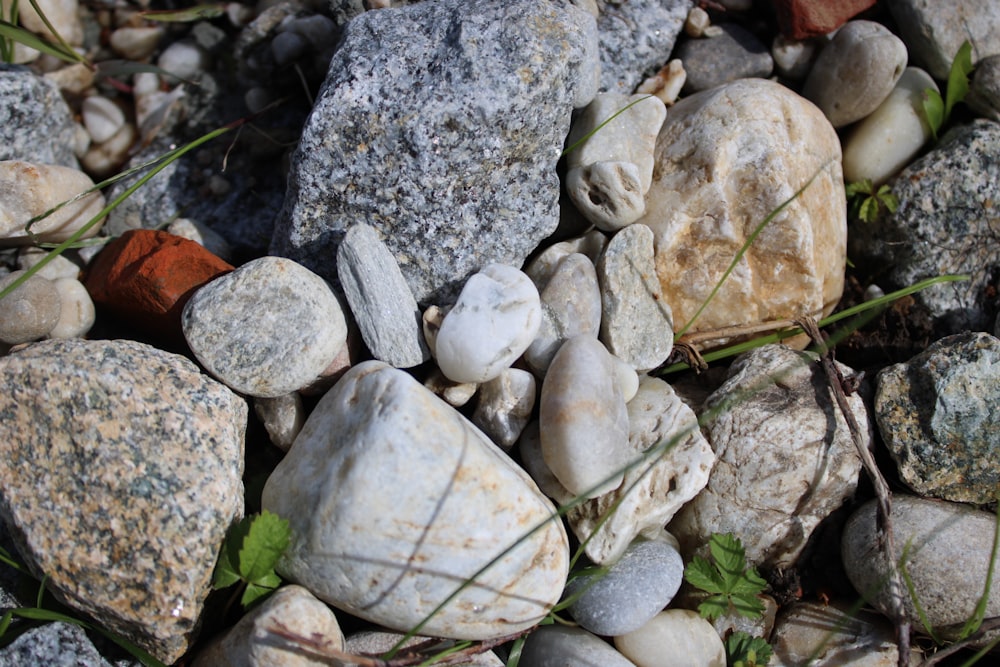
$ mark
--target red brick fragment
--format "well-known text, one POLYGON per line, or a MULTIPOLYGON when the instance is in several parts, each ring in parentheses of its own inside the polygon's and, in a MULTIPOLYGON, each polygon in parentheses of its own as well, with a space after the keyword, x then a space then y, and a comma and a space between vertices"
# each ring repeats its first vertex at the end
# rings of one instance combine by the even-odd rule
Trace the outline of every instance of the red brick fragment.
POLYGON ((853 17, 875 5, 877 0, 772 0, 781 33, 791 39, 799 40, 826 34, 840 27, 853 17))

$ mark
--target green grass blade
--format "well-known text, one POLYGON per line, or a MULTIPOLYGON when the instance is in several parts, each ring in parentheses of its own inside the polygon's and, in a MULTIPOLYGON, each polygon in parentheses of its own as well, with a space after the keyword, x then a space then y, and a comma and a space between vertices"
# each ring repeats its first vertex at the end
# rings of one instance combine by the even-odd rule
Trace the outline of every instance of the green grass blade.
POLYGON ((600 130, 620 115, 638 103, 655 96, 650 95, 633 101, 614 113, 592 130, 564 150, 559 157, 565 156, 575 150, 600 130))
POLYGON ((82 57, 73 50, 66 51, 59 46, 51 43, 24 29, 0 18, 0 37, 18 43, 46 54, 71 63, 83 62, 82 57))
POLYGON ((518 667, 526 639, 524 635, 515 640, 511 647, 505 667, 518 667))
MULTIPOLYGON (((1000 546, 1000 513, 996 513, 995 518, 994 533, 989 564, 983 592, 972 615, 965 623, 957 641, 965 640, 979 629, 985 618, 986 609, 991 595, 992 583, 994 575, 996 560, 1000 546)), ((995 495, 1000 502, 1000 488, 995 495)))
POLYGON ((925 631, 931 638, 936 645, 941 645, 942 641, 935 632, 933 627, 930 623, 925 611, 919 601, 914 584, 906 566, 906 560, 908 559, 911 543, 909 540, 904 547, 902 555, 899 562, 898 567, 906 586, 910 599, 916 610, 919 619, 925 631))

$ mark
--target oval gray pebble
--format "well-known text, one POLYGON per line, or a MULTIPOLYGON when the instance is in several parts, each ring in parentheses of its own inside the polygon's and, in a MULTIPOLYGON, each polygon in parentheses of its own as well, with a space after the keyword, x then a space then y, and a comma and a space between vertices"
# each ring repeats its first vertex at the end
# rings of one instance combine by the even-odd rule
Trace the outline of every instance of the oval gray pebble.
MULTIPOLYGON (((0 301, 0 341, 11 345, 29 342, 45 337, 59 322, 61 311, 61 299, 58 291, 51 281, 38 275, 33 275, 0 301)), ((25 271, 15 271, 0 279, 0 291, 25 274, 25 271)))
POLYGON ((614 648, 589 632, 579 628, 551 625, 540 627, 527 638, 518 664, 522 667, 633 667, 635 665, 614 648))

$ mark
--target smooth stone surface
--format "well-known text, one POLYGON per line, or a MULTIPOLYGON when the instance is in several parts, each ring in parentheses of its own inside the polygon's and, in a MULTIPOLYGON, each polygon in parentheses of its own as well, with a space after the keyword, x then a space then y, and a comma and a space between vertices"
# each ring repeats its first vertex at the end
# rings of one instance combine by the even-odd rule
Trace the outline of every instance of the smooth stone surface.
MULTIPOLYGON (((41 268, 36 274, 53 281, 63 278, 78 278, 80 274, 80 267, 66 256, 72 252, 67 251, 55 257, 41 268)), ((24 246, 18 249, 17 262, 17 269, 26 270, 35 266, 51 252, 47 249, 33 246, 24 246)))
MULTIPOLYGON (((679 540, 685 557, 705 550, 712 533, 732 533, 743 541, 747 561, 759 567, 789 567, 795 562, 815 527, 854 494, 862 464, 843 415, 839 412, 824 372, 811 356, 774 343, 741 355, 730 368, 728 380, 706 400, 704 410, 724 409, 710 417, 703 429, 718 458, 706 488, 676 515, 668 528, 679 540), (729 407, 724 404, 738 397, 729 407)), ((871 427, 862 396, 856 394, 846 397, 868 447, 872 438, 871 427)), ((853 372, 844 365, 839 366, 846 378, 853 372)))
POLYGON ((940 339, 906 363, 890 366, 879 372, 874 407, 880 433, 896 464, 902 480, 918 494, 952 501, 985 504, 995 501, 1000 477, 1000 462, 996 459, 1000 446, 1000 413, 995 409, 1000 403, 1000 340, 984 332, 966 332, 940 339))
POLYGON ((253 403, 255 415, 265 428, 271 443, 286 453, 290 448, 305 422, 306 413, 301 396, 298 392, 292 392, 281 396, 269 398, 259 397, 254 398, 253 403))
POLYGON ((570 5, 522 0, 500 3, 489 0, 445 0, 365 13, 348 23, 293 160, 284 209, 276 224, 271 253, 292 257, 328 279, 335 279, 334 252, 348 227, 361 221, 378 228, 395 256, 418 303, 451 302, 468 276, 491 262, 518 266, 557 227, 559 181, 555 169, 569 125, 572 108, 586 105, 597 92, 597 32, 593 16, 570 5))
POLYGON ((937 83, 925 72, 917 68, 906 68, 890 94, 877 109, 856 125, 844 141, 843 167, 845 182, 858 182, 867 178, 876 186, 883 184, 910 163, 932 136, 930 127, 924 118, 922 105, 926 88, 938 90, 937 83))
POLYGON ((108 98, 98 95, 94 95, 84 99, 81 109, 82 118, 86 129, 95 143, 102 143, 112 138, 125 125, 125 115, 121 108, 108 98))
MULTIPOLYGON (((94 183, 85 173, 76 169, 17 160, 0 162, 0 246, 32 244, 32 238, 23 227, 33 218, 93 187, 94 183)), ((62 242, 69 238, 102 210, 106 201, 100 192, 94 192, 35 222, 31 227, 31 232, 41 242, 62 242)), ((97 234, 101 227, 100 222, 83 234, 82 238, 88 238, 97 234)))
POLYGON ((602 344, 589 336, 581 335, 567 340, 553 358, 542 385, 539 417, 542 450, 545 462, 565 488, 572 494, 594 498, 618 487, 623 478, 623 469, 634 456, 628 443, 629 424, 624 396, 614 371, 614 361, 602 344))
POLYGON ((963 41, 968 40, 973 44, 972 60, 974 65, 979 57, 1000 53, 1000 6, 991 0, 953 0, 949 5, 949 11, 942 12, 938 3, 933 0, 888 0, 886 3, 915 64, 923 66, 936 80, 947 81, 951 64, 963 41))
POLYGON ((26 68, 0 66, 0 160, 27 160, 35 163, 77 168, 78 163, 73 151, 75 130, 73 114, 54 83, 36 75, 26 68))
POLYGON ((671 308, 664 300, 655 265, 654 236, 649 227, 635 223, 615 234, 597 265, 598 277, 601 289, 602 314, 600 338, 610 352, 639 371, 648 371, 662 364, 673 350, 673 326, 671 308))
POLYGON ((659 613, 645 625, 635 631, 614 638, 615 647, 638 667, 726 667, 725 650, 722 641, 710 623, 693 611, 682 609, 671 609, 659 613), (671 647, 668 652, 664 653, 664 647, 671 647))
POLYGON ((851 18, 874 5, 877 0, 838 0, 838 2, 815 2, 811 0, 773 0, 774 11, 782 33, 794 40, 799 40, 826 35, 840 27, 851 18))
POLYGON ((373 357, 399 368, 407 368, 418 365, 431 357, 423 337, 420 310, 394 257, 382 241, 374 228, 364 223, 359 223, 350 228, 345 235, 337 252, 337 271, 343 291, 366 344, 373 357))
POLYGON ((177 218, 165 229, 169 233, 196 242, 224 261, 231 263, 233 259, 233 250, 227 241, 219 234, 210 227, 199 221, 186 218, 177 218))
POLYGON ((767 78, 773 70, 773 61, 768 48, 747 30, 734 23, 724 23, 718 25, 722 33, 716 36, 697 39, 688 39, 681 42, 676 51, 676 57, 682 61, 687 75, 682 91, 689 95, 741 79, 756 78, 767 78))
MULTIPOLYGON (((360 656, 379 657, 394 647, 403 639, 404 635, 399 633, 371 630, 354 633, 348 637, 345 644, 345 651, 353 655, 360 656)), ((447 664, 457 667, 503 667, 505 663, 492 651, 486 651, 474 655, 469 659, 447 664)), ((402 647, 409 647, 434 640, 417 634, 406 641, 402 647)), ((345 662, 342 667, 357 667, 356 663, 350 662, 345 662)), ((425 653, 431 655, 435 653, 434 647, 430 647, 425 653)), ((441 650, 448 648, 448 642, 441 642, 441 650)))
POLYGON ((858 20, 846 23, 820 52, 805 82, 802 92, 803 96, 812 101, 822 110, 834 127, 839 128, 861 119, 873 112, 889 95, 907 65, 907 52, 905 44, 882 24, 871 21, 858 20))
POLYGON ((131 341, 88 341, 74 340, 43 341, 0 359, 0 379, 7 390, 2 397, 0 429, 0 510, 24 560, 37 578, 47 574, 47 588, 64 604, 95 619, 102 626, 134 642, 168 664, 177 660, 194 641, 220 546, 230 524, 243 515, 243 441, 247 418, 246 403, 225 387, 206 377, 188 359, 131 341))
MULTIPOLYGON (((60 294, 54 282, 34 274, 0 301, 0 342, 12 345, 29 342, 46 337, 59 323, 62 306, 60 294)), ((0 278, 0 292, 27 273, 22 270, 12 272, 0 278)))
MULTIPOLYGON (((921 607, 931 626, 945 639, 954 639, 961 627, 972 614, 984 589, 995 530, 995 514, 959 504, 894 494, 891 514, 896 548, 893 561, 898 562, 906 545, 910 544, 906 567, 921 607)), ((889 610, 888 571, 883 550, 877 546, 875 500, 861 506, 848 520, 843 531, 841 550, 845 570, 854 588, 884 615, 889 610)), ((1000 580, 994 577, 985 611, 986 619, 1000 614, 1000 580)), ((919 618, 916 607, 904 590, 903 603, 905 613, 912 618, 919 618)), ((914 623, 913 630, 922 631, 921 623, 914 623)))
POLYGON ((48 38, 52 41, 57 41, 56 37, 46 24, 46 19, 60 37, 72 46, 79 46, 83 45, 84 30, 80 16, 78 0, 38 0, 37 4, 45 16, 44 20, 34 8, 28 2, 25 7, 19 7, 19 18, 22 25, 27 29, 37 34, 48 38))
POLYGON ((692 333, 743 324, 830 312, 842 295, 846 254, 846 204, 840 165, 840 143, 833 128, 817 107, 779 84, 751 78, 685 98, 672 108, 658 138, 657 166, 647 200, 647 215, 639 221, 654 230, 657 272, 667 304, 671 307, 675 330, 686 325, 718 283, 749 235, 770 213, 816 176, 810 185, 765 227, 716 295, 688 332, 692 333))
POLYGON ((620 559, 610 565, 606 573, 574 578, 567 584, 565 596, 584 591, 569 607, 570 614, 581 627, 597 635, 614 636, 634 631, 646 624, 669 603, 678 590, 683 579, 684 564, 679 553, 665 542, 639 540, 630 545, 620 559))
POLYGON ((511 368, 502 371, 500 375, 480 385, 478 391, 478 402, 472 416, 472 422, 486 433, 496 445, 509 450, 517 440, 530 418, 535 405, 537 392, 535 378, 529 371, 511 368))
POLYGON ((629 95, 646 75, 656 70, 670 58, 691 4, 690 0, 630 0, 611 6, 602 7, 597 18, 597 30, 600 44, 599 91, 629 95))
POLYGON ((632 663, 610 645, 594 635, 580 628, 556 625, 541 626, 528 636, 524 644, 519 663, 520 667, 565 667, 569 665, 576 667, 635 667, 632 663))
POLYGON ((240 393, 260 397, 275 397, 297 390, 316 380, 333 361, 346 343, 347 331, 346 321, 336 296, 323 279, 295 262, 280 257, 264 257, 247 263, 198 289, 187 303, 182 314, 182 326, 185 338, 194 354, 210 373, 240 393))
POLYGON ((71 338, 82 337, 88 333, 96 321, 96 310, 93 302, 88 292, 82 283, 74 278, 60 278, 53 282, 58 293, 61 307, 58 322, 48 333, 49 338, 71 338))
POLYGON ((454 382, 467 383, 472 382, 481 383, 495 378, 524 352, 535 338, 541 324, 542 312, 538 291, 527 275, 512 266, 491 263, 469 278, 462 290, 455 305, 446 315, 437 333, 435 344, 435 356, 442 373, 454 382))
POLYGON ((408 631, 495 557, 497 562, 421 627, 431 636, 467 639, 489 639, 517 632, 539 622, 560 597, 568 569, 568 539, 550 504, 528 476, 466 419, 403 372, 374 360, 354 366, 319 402, 289 452, 268 479, 262 498, 263 507, 291 520, 293 543, 280 562, 277 571, 332 605, 390 629, 408 631), (515 546, 528 530, 545 525, 515 546))
POLYGON ((561 261, 570 254, 578 253, 586 256, 595 265, 608 243, 608 237, 597 229, 593 229, 588 232, 554 244, 546 248, 532 259, 523 270, 541 290, 551 279, 561 261))
POLYGON ((157 66, 180 79, 194 79, 202 70, 210 68, 210 61, 206 52, 197 43, 185 40, 172 42, 161 52, 157 59, 157 66))
POLYGON ((977 63, 971 79, 969 92, 965 99, 965 103, 977 113, 994 121, 1000 122, 1000 54, 984 57, 977 63))

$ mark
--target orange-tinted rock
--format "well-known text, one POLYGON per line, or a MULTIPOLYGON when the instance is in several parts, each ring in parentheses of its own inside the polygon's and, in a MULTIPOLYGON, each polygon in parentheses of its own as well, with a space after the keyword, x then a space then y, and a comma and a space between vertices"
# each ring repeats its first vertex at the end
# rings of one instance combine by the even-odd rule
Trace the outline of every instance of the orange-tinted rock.
POLYGON ((786 36, 793 39, 802 39, 826 34, 840 27, 852 18, 876 4, 876 0, 839 0, 832 2, 825 0, 772 0, 781 31, 786 36))
POLYGON ((218 276, 233 270, 232 266, 197 243, 162 231, 139 229, 126 232, 106 247, 91 263, 84 282, 95 304, 112 312, 132 326, 162 338, 182 340, 180 317, 185 304, 195 290, 218 276))

